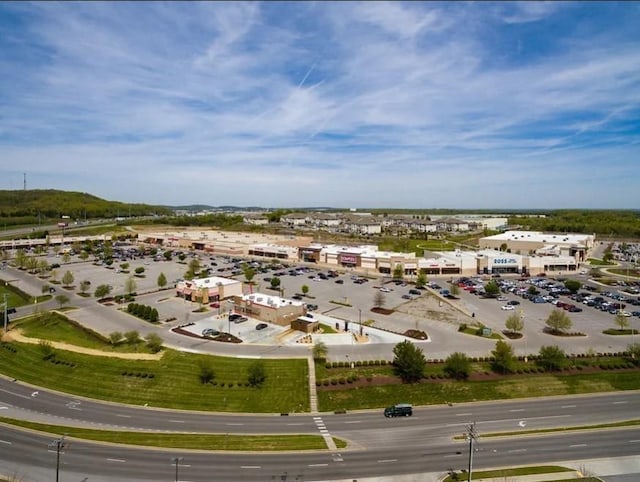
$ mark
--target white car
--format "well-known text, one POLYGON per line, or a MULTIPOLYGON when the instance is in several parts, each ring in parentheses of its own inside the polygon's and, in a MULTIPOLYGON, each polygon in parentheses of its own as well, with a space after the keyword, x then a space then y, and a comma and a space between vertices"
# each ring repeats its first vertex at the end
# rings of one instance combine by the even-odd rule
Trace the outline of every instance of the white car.
POLYGON ((385 287, 381 287, 380 290, 382 292, 388 293, 392 291, 391 289, 385 287))
POLYGON ((512 305, 504 305, 500 308, 503 310, 508 311, 515 310, 515 307, 512 305))
POLYGON ((504 301, 508 301, 508 298, 504 296, 499 296, 497 299, 497 301, 504 302, 504 301))

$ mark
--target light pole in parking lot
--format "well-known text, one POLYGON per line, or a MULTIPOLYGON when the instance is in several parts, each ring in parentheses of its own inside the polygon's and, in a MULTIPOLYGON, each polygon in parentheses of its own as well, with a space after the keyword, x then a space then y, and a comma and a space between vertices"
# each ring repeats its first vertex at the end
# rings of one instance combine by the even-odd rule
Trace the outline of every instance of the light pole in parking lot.
POLYGON ((179 478, 178 476, 179 464, 183 461, 183 457, 172 457, 171 461, 175 466, 175 482, 178 482, 179 478))

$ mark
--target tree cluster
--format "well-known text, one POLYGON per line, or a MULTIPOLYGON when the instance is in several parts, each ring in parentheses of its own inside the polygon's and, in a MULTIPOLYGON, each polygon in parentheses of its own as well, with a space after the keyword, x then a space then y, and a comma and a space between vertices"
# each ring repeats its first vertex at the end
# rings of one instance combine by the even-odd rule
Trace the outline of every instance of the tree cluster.
POLYGON ((159 318, 159 314, 157 310, 151 306, 134 303, 130 303, 127 307, 127 312, 133 315, 143 319, 150 322, 157 322, 159 318))

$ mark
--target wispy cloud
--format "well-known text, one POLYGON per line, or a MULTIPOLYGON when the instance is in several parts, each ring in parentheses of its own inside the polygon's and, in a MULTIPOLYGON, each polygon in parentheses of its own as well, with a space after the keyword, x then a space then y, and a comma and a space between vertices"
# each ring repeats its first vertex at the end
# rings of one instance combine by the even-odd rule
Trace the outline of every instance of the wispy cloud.
POLYGON ((16 188, 20 173, 28 170, 32 187, 84 190, 111 199, 169 204, 200 203, 277 206, 310 205, 416 207, 637 207, 640 194, 632 181, 640 178, 637 160, 640 105, 640 34, 637 29, 640 13, 632 4, 511 2, 501 3, 415 3, 411 2, 259 3, 0 3, 0 96, 0 172, 7 188, 16 188), (596 186, 605 196, 592 196, 596 186))

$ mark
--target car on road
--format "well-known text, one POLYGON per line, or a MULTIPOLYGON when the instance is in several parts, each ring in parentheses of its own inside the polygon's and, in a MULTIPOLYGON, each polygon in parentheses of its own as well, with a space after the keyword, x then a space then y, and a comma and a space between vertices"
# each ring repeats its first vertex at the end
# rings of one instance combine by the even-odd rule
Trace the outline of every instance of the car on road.
POLYGON ((507 304, 502 306, 501 309, 502 310, 508 311, 515 310, 515 307, 513 305, 507 304))
POLYGON ((412 405, 404 403, 400 403, 402 404, 397 404, 390 407, 385 408, 384 412, 384 416, 388 418, 390 417, 405 416, 412 416, 412 405))
POLYGON ((256 330, 262 330, 267 328, 269 326, 265 323, 260 323, 256 325, 256 330))

